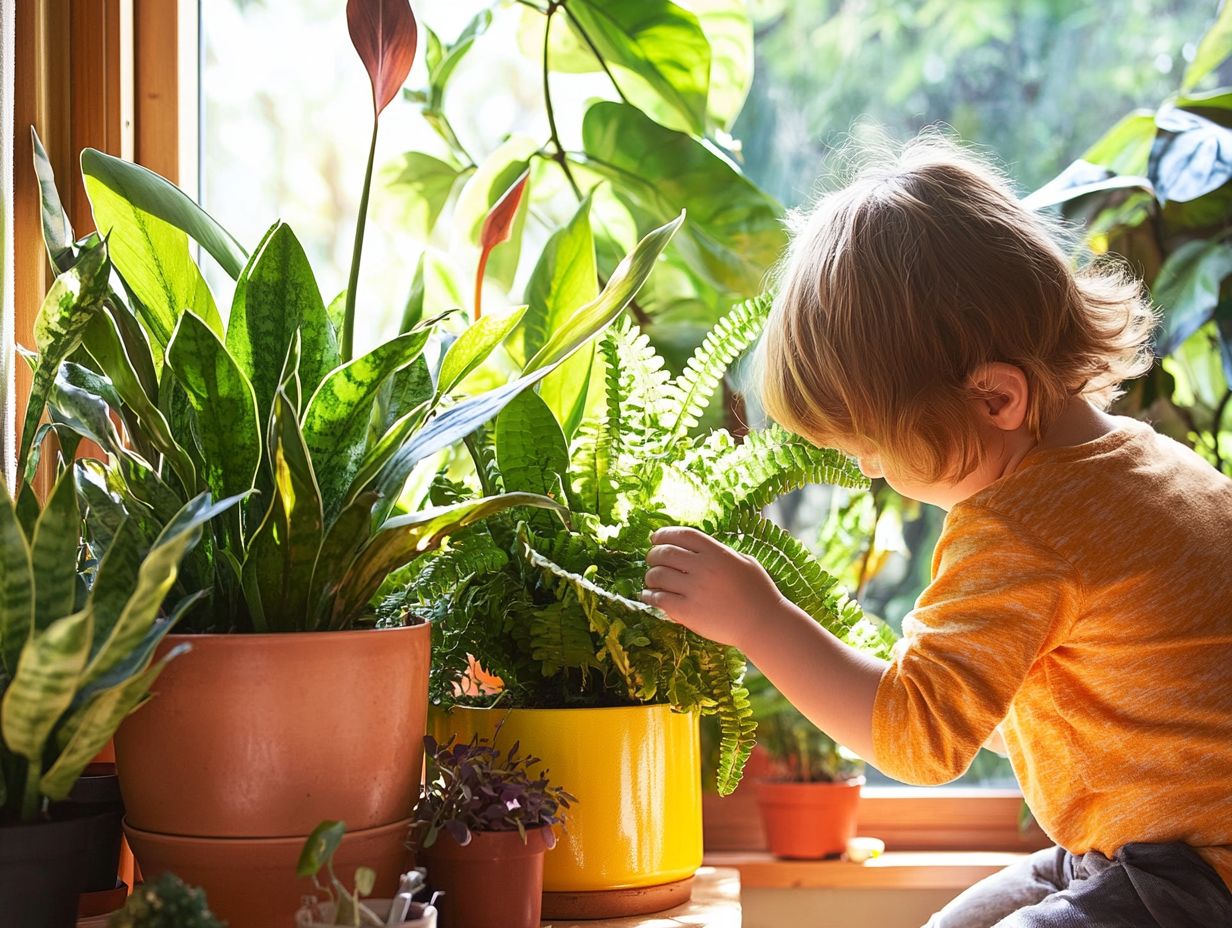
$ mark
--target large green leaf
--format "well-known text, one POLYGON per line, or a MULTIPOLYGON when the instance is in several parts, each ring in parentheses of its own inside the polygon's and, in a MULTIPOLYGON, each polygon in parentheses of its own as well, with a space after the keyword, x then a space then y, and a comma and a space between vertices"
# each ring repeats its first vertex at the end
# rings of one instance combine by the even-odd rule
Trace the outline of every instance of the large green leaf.
MULTIPOLYGON (((711 61, 711 48, 696 16, 669 0, 573 0, 563 7, 573 29, 607 61, 630 71, 682 117, 684 126, 699 136, 705 132, 711 61)), ((633 85, 621 89, 641 100, 633 85)))
MULTIPOLYGON (((309 598, 310 614, 305 624, 306 631, 317 628, 330 620, 345 576, 358 553, 371 536, 373 523, 372 512, 378 497, 374 491, 365 491, 347 504, 333 521, 326 532, 314 566, 309 598)), ((349 616, 343 616, 339 627, 344 627, 349 616)))
POLYGON ((66 270, 72 258, 74 249, 74 236, 71 224, 64 209, 56 186, 53 168, 36 130, 30 126, 35 173, 39 183, 43 237, 52 265, 59 271, 66 270))
POLYGON ((153 341, 167 348, 181 314, 189 310, 205 321, 214 332, 222 334, 222 323, 212 295, 189 250, 188 237, 182 229, 142 208, 130 196, 129 173, 109 170, 114 165, 127 163, 104 156, 101 174, 91 174, 86 165, 98 165, 89 148, 83 154, 84 181, 96 226, 107 238, 111 260, 139 301, 139 317, 153 341))
POLYGON ((238 278, 226 335, 226 348, 254 388, 260 424, 265 428, 281 372, 277 362, 286 357, 295 333, 300 335, 299 376, 303 392, 309 396, 339 362, 338 345, 308 258, 289 225, 279 222, 272 227, 238 278))
POLYGON ((391 193, 405 197, 402 209, 403 227, 413 235, 424 241, 429 237, 453 190, 460 179, 469 176, 474 168, 464 168, 451 161, 445 161, 421 152, 407 152, 387 168, 386 181, 391 193))
POLYGON ((77 569, 81 530, 81 519, 77 498, 75 470, 70 468, 58 480, 38 520, 31 542, 31 560, 35 584, 35 629, 41 630, 74 611, 77 585, 77 569))
MULTIPOLYGON (((83 684, 99 679, 127 658, 139 642, 146 638, 169 592, 176 582, 181 561, 200 539, 203 525, 238 502, 238 496, 213 502, 208 494, 201 494, 188 502, 164 528, 137 569, 136 581, 123 607, 112 623, 101 646, 95 649, 82 678, 83 684)), ((116 567, 127 577, 131 568, 127 562, 116 567)), ((100 604, 92 598, 87 608, 93 616, 93 607, 100 604)))
POLYGON ((1155 349, 1157 356, 1162 357, 1169 354, 1210 319, 1219 301, 1220 290, 1224 280, 1232 275, 1232 246, 1214 241, 1193 241, 1180 246, 1170 255, 1157 276, 1152 295, 1163 311, 1162 328, 1156 338, 1155 349))
POLYGON ((42 303, 34 323, 35 346, 39 356, 33 375, 33 381, 22 427, 22 435, 17 457, 17 472, 19 477, 25 474, 29 452, 41 417, 61 364, 79 345, 83 332, 93 316, 100 312, 106 295, 110 269, 106 247, 99 243, 84 250, 74 267, 57 277, 42 303))
POLYGON ((760 291, 765 275, 787 244, 781 206, 708 146, 686 134, 661 127, 631 105, 603 101, 590 106, 583 120, 583 137, 588 166, 611 180, 614 186, 638 205, 653 221, 662 222, 686 208, 690 218, 676 246, 692 268, 721 290, 742 296, 760 291))
POLYGON ((366 605, 389 573, 439 545, 445 537, 495 513, 518 506, 542 507, 564 513, 567 509, 558 502, 531 493, 510 493, 441 507, 430 508, 391 519, 383 523, 359 553, 343 579, 333 611, 332 627, 338 627, 366 605))
POLYGON ((1185 71, 1181 87, 1183 91, 1191 90, 1208 74, 1212 72, 1232 54, 1232 4, 1225 2, 1220 5, 1218 16, 1214 23, 1200 41, 1193 57, 1185 71))
POLYGON ((268 631, 302 629, 307 619, 312 573, 324 534, 324 514, 320 492, 306 445, 293 409, 283 393, 275 394, 270 430, 271 458, 274 476, 274 495, 263 521, 252 539, 244 565, 245 589, 260 595, 260 614, 268 631))
POLYGON ((11 677, 15 672, 19 656, 34 627, 34 603, 35 583, 29 543, 18 517, 15 504, 1 478, 0 480, 0 672, 11 677))
POLYGON ((1104 167, 1120 175, 1143 175, 1146 171, 1152 144, 1156 135, 1155 114, 1152 110, 1135 110, 1121 119, 1083 154, 1081 160, 1104 167))
POLYGON ((194 313, 185 312, 180 318, 167 351, 167 362, 186 395, 195 416, 195 434, 200 447, 203 475, 206 484, 216 496, 225 497, 246 493, 252 489, 261 458, 261 439, 253 388, 214 331, 194 313))
POLYGON ((87 147, 82 153, 81 163, 87 189, 105 187, 130 204, 132 209, 153 217, 182 231, 201 245, 219 264, 232 279, 237 279, 248 257, 239 243, 194 201, 173 184, 145 168, 87 147))
POLYGON ((752 82, 754 66, 754 32, 745 0, 681 0, 680 5, 696 16, 710 46, 711 53, 710 80, 707 104, 710 119, 721 128, 729 129, 742 109, 752 82))
POLYGON ((506 311, 487 314, 467 327, 448 349, 442 361, 438 377, 438 393, 445 396, 486 359, 512 332, 523 318, 527 308, 523 306, 506 311))
POLYGON ((568 497, 566 482, 569 464, 569 453, 564 434, 554 414, 534 390, 526 390, 513 399, 495 419, 495 452, 505 491, 530 492, 564 502, 568 497))
POLYGON ((320 385, 309 401, 303 416, 303 433, 317 478, 327 518, 332 519, 338 512, 363 459, 373 402, 385 380, 420 356, 432 330, 429 324, 383 343, 368 353, 334 370, 320 385))

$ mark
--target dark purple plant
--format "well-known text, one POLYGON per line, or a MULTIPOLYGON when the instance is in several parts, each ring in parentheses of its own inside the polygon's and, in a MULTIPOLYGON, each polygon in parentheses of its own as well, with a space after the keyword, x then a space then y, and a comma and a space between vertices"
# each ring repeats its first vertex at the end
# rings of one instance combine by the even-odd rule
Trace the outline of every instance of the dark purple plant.
MULTIPOLYGON (((565 812, 576 799, 562 788, 549 783, 546 770, 531 771, 542 764, 540 759, 529 755, 518 757, 519 743, 515 742, 504 755, 490 743, 477 735, 468 743, 459 743, 453 738, 441 746, 432 736, 425 737, 427 771, 425 792, 415 810, 418 828, 422 831, 420 846, 426 848, 433 844, 442 828, 462 847, 469 843, 473 833, 518 831, 525 842, 527 828, 564 824, 565 812)), ((548 845, 553 846, 554 840, 549 830, 548 845)))

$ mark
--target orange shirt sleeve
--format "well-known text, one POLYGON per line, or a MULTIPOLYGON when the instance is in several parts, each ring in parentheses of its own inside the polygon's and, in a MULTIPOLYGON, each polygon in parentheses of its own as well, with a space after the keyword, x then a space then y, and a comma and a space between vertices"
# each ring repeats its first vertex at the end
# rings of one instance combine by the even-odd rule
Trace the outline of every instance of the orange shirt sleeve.
POLYGON ((933 579, 903 623, 903 635, 878 685, 873 714, 874 764, 897 780, 920 785, 937 785, 957 778, 967 769, 985 740, 1005 717, 1012 700, 1037 657, 1068 629, 1077 608, 1079 588, 1070 565, 1012 520, 983 506, 958 504, 948 516, 934 556, 933 579))

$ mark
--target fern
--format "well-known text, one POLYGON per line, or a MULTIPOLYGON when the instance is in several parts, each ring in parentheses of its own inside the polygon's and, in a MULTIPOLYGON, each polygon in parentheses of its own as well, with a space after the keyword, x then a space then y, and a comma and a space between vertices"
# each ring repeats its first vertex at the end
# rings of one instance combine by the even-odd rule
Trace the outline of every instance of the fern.
POLYGON ((696 427, 730 365, 759 337, 771 309, 772 299, 771 294, 763 294, 739 304, 716 323, 687 362, 684 370, 674 383, 675 391, 671 407, 665 411, 662 421, 665 445, 675 443, 696 427))
POLYGON ((697 662, 704 688, 721 695, 714 713, 718 718, 720 730, 719 760, 716 777, 716 787, 720 797, 730 794, 739 783, 744 766, 756 742, 756 726, 748 692, 743 685, 745 662, 743 656, 734 648, 709 643, 698 652, 697 662))

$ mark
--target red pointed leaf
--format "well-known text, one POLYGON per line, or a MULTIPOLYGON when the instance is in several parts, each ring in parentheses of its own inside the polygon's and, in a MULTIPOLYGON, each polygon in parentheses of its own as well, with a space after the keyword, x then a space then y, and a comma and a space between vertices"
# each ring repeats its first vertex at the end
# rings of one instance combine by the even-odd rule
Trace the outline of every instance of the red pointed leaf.
POLYGON ((405 83, 413 62, 417 45, 417 24, 408 0, 347 0, 347 21, 351 40, 368 72, 372 86, 375 113, 379 115, 405 83))
POLYGON ((480 234, 480 243, 481 251, 476 273, 474 306, 476 321, 481 317, 482 283, 489 256, 492 250, 498 245, 509 240, 516 215, 522 199, 529 176, 528 167, 491 208, 484 220, 480 234))

